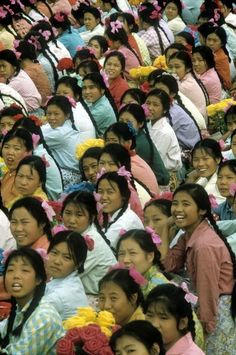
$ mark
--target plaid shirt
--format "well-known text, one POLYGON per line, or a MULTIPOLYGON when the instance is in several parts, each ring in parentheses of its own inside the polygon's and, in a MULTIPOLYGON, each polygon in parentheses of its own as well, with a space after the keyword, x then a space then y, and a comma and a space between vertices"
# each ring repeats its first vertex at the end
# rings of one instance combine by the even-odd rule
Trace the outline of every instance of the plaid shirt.
MULTIPOLYGON (((151 59, 154 59, 159 56, 163 54, 161 51, 161 48, 158 36, 156 31, 154 27, 150 26, 146 31, 141 31, 139 34, 141 38, 145 43, 149 51, 151 59)), ((170 42, 166 36, 166 35, 163 30, 159 27, 158 29, 161 37, 164 49, 165 50, 170 44, 170 42)))
MULTIPOLYGON (((59 315, 53 306, 42 300, 41 301, 38 306, 28 319, 24 325, 20 336, 17 337, 10 335, 10 341, 4 352, 13 355, 51 355, 56 354, 55 348, 57 340, 64 336, 65 331, 62 326, 62 321, 59 315)), ((18 308, 16 312, 16 316, 14 322, 13 329, 17 327, 22 321, 24 313, 29 306, 28 302, 22 310, 18 308)), ((0 323, 5 323, 3 331, 3 336, 5 336, 7 327, 7 320, 0 323)))

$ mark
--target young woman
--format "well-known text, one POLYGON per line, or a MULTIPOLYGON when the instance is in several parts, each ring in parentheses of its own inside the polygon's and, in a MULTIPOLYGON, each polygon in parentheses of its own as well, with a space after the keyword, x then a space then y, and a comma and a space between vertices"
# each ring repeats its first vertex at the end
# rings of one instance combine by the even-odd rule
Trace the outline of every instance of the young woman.
POLYGON ((86 181, 91 182, 94 186, 96 185, 98 169, 98 162, 102 151, 102 147, 98 147, 94 146, 95 147, 88 148, 84 153, 80 159, 80 169, 82 181, 86 181))
MULTIPOLYGON (((145 160, 147 164, 151 167, 155 175, 159 185, 167 185, 169 182, 169 174, 164 165, 164 164, 156 147, 151 139, 147 124, 145 112, 142 106, 137 103, 129 103, 122 107, 119 112, 119 121, 132 124, 132 125, 138 135, 135 136, 136 140, 136 145, 135 150, 140 157, 145 160)), ((123 100, 127 100, 128 94, 125 97, 123 94, 123 100)), ((133 88, 129 90, 134 90, 133 88)))
POLYGON ((70 97, 75 100, 77 106, 73 107, 72 105, 72 110, 74 119, 74 123, 81 136, 83 140, 91 138, 95 138, 96 132, 95 134, 94 120, 87 106, 82 98, 82 91, 78 84, 77 79, 69 76, 64 76, 58 80, 55 87, 56 91, 56 95, 61 95, 65 96, 70 97))
POLYGON ((180 51, 171 55, 168 64, 169 70, 170 68, 171 73, 175 73, 178 77, 179 90, 192 101, 199 110, 206 119, 206 106, 208 103, 208 95, 206 90, 204 86, 199 79, 198 80, 193 71, 192 63, 190 55, 185 51, 180 51))
POLYGON ((178 171, 182 165, 181 160, 181 156, 180 147, 176 137, 175 133, 168 122, 167 123, 166 114, 170 107, 170 98, 163 90, 155 89, 149 92, 146 98, 146 104, 149 110, 149 117, 151 124, 150 135, 152 140, 160 154, 161 157, 166 168, 169 172, 174 171, 178 171))
POLYGON ((36 355, 45 354, 53 354, 57 341, 64 335, 64 331, 60 317, 55 308, 45 301, 43 297, 45 290, 47 278, 42 257, 36 251, 26 248, 22 248, 11 252, 6 261, 4 272, 4 283, 6 290, 12 297, 12 306, 9 318, 1 323, 1 349, 6 351, 10 354, 17 353, 24 353, 31 352, 36 355))
POLYGON ((218 167, 222 160, 222 156, 221 149, 219 143, 212 139, 206 138, 196 144, 192 151, 192 164, 194 169, 195 170, 188 175, 187 182, 193 182, 203 186, 207 193, 214 195, 218 204, 225 201, 225 197, 222 196, 219 191, 216 183, 217 181, 217 171, 218 167))
POLYGON ((146 355, 150 354, 155 355, 165 355, 162 338, 160 332, 153 326, 149 322, 142 320, 136 320, 138 321, 133 321, 125 325, 114 333, 113 334, 110 340, 110 345, 112 349, 115 354, 122 354, 125 352, 132 352, 138 354, 146 355))
MULTIPOLYGON (((151 324, 159 330, 162 335, 165 350, 167 355, 177 354, 200 355, 206 354, 194 343, 195 335, 195 331, 192 307, 190 302, 187 297, 187 295, 191 295, 187 289, 171 284, 164 284, 156 287, 150 292, 145 301, 144 306, 144 310, 146 318, 151 324)), ((193 300, 197 300, 197 297, 194 296, 193 300)))
POLYGON ((100 11, 96 8, 91 6, 85 8, 83 19, 84 19, 84 25, 82 30, 80 33, 80 35, 83 41, 87 44, 91 38, 95 35, 101 35, 101 37, 104 33, 104 28, 101 23, 101 15, 100 11))
POLYGON ((50 98, 47 104, 46 111, 46 115, 48 123, 41 127, 44 138, 60 168, 62 173, 64 186, 81 181, 78 166, 78 161, 75 156, 75 151, 76 145, 82 142, 82 138, 74 125, 72 106, 68 98, 64 96, 55 96, 50 98))
POLYGON ((152 196, 156 195, 159 191, 159 189, 156 178, 151 168, 140 156, 136 154, 135 149, 136 143, 135 136, 136 132, 131 124, 127 124, 123 122, 117 122, 109 127, 106 131, 104 135, 105 145, 111 144, 112 143, 116 143, 120 144, 127 149, 130 155, 131 164, 131 168, 132 174, 136 180, 146 187, 152 196))
POLYGON ((119 233, 122 228, 127 230, 135 228, 143 229, 143 225, 139 217, 130 209, 129 204, 130 192, 127 181, 125 177, 121 176, 116 172, 109 172, 102 175, 98 180, 96 189, 97 193, 101 195, 100 202, 103 206, 102 210, 103 220, 102 226, 105 234, 107 238, 110 242, 112 247, 116 246, 119 237, 119 233))
POLYGON ((36 156, 29 156, 22 159, 17 166, 15 179, 13 187, 18 195, 14 200, 9 202, 6 206, 9 210, 11 208, 15 201, 21 198, 30 196, 34 197, 39 198, 46 201, 48 200, 47 194, 45 186, 46 180, 46 168, 45 163, 40 157, 36 156))
POLYGON ((167 251, 166 258, 162 261, 167 271, 176 271, 185 265, 193 286, 199 298, 199 318, 206 333, 206 353, 229 352, 233 352, 236 336, 234 320, 236 313, 235 304, 236 284, 235 286, 236 266, 235 256, 225 238, 217 226, 215 221, 211 212, 211 206, 209 198, 203 187, 197 184, 186 184, 177 188, 174 194, 171 211, 174 221, 177 226, 185 231, 184 235, 179 239, 177 245, 167 251), (211 309, 206 305, 211 304, 211 309))
POLYGON ((211 48, 212 52, 214 53, 215 65, 217 71, 223 82, 224 87, 225 89, 229 89, 231 85, 230 68, 230 64, 231 58, 230 60, 229 54, 226 48, 227 38, 227 36, 225 30, 221 27, 212 27, 206 39, 206 45, 211 48))
POLYGON ((100 35, 95 35, 89 40, 88 45, 90 47, 94 50, 95 56, 101 66, 103 66, 105 59, 105 58, 104 54, 107 52, 108 48, 108 43, 105 37, 100 35))
POLYGON ((231 142, 230 143, 230 147, 231 149, 222 153, 224 158, 227 159, 231 160, 232 159, 236 159, 236 130, 235 128, 232 132, 232 133, 230 137, 231 142))
MULTIPOLYGON (((50 224, 49 217, 51 218, 46 212, 44 208, 45 204, 35 198, 31 197, 25 197, 15 202, 12 207, 9 213, 9 216, 11 232, 16 241, 17 246, 18 248, 25 247, 29 247, 33 249, 39 248, 43 248, 47 251, 51 237, 51 228, 50 224)), ((47 204, 45 205, 49 208, 47 204)))
POLYGON ((97 220, 97 212, 95 199, 93 195, 84 191, 73 192, 67 196, 63 203, 62 212, 62 220, 65 227, 80 234, 85 237, 89 235, 94 242, 94 246, 93 250, 89 250, 84 265, 84 270, 80 275, 86 294, 91 295, 98 295, 98 282, 106 273, 109 267, 116 263, 116 260, 109 245, 109 243, 102 231, 97 220))
POLYGON ((129 270, 127 269, 122 269, 118 263, 117 268, 110 271, 100 280, 99 285, 99 296, 98 305, 101 310, 105 310, 111 312, 113 315, 117 324, 121 326, 125 325, 130 322, 136 320, 144 320, 144 315, 141 308, 141 304, 143 300, 142 292, 139 284, 146 280, 134 269, 129 270), (138 274, 137 278, 134 277, 138 274))
MULTIPOLYGON (((225 125, 227 129, 226 133, 224 135, 223 133, 222 139, 225 140, 226 146, 230 146, 228 145, 232 144, 232 137, 231 137, 236 128, 236 106, 234 105, 230 106, 225 113, 224 118, 225 125)), ((226 150, 223 154, 226 158, 230 159, 234 159, 234 157, 230 158, 228 157, 227 152, 226 150)))
POLYGON ((181 31, 183 32, 179 32, 175 37, 175 43, 181 44, 185 46, 186 50, 191 54, 193 49, 194 49, 195 45, 194 35, 193 34, 186 31, 181 31))
POLYGON ((0 140, 2 140, 7 133, 12 129, 16 121, 22 117, 23 119, 24 115, 21 108, 22 107, 14 106, 16 105, 12 105, 2 109, 0 112, 0 140))
POLYGON ((226 198, 225 202, 221 203, 218 207, 214 209, 214 212, 219 216, 220 220, 235 220, 236 216, 233 210, 234 192, 233 187, 235 183, 236 185, 236 159, 231 159, 233 160, 228 160, 220 164, 219 167, 217 174, 217 184, 219 191, 220 192, 222 196, 226 198))
POLYGON ((112 51, 106 55, 104 63, 104 71, 106 74, 108 79, 109 89, 111 96, 112 96, 117 107, 118 109, 120 106, 121 98, 124 93, 129 89, 129 86, 127 82, 123 77, 123 73, 125 69, 125 58, 123 54, 118 51, 112 51))
POLYGON ((63 231, 56 233, 50 243, 48 250, 48 259, 46 262, 46 268, 47 274, 50 279, 46 286, 44 299, 49 303, 53 305, 63 320, 75 315, 78 307, 87 307, 88 302, 83 285, 80 278, 80 274, 84 272, 84 264, 87 256, 88 248, 85 239, 78 233, 70 231, 63 231))
POLYGON ((121 105, 126 105, 131 103, 135 103, 140 105, 144 104, 146 95, 145 94, 141 89, 137 88, 130 88, 125 92, 121 98, 121 105))
POLYGON ((140 21, 141 32, 138 33, 145 43, 149 51, 150 57, 152 61, 157 57, 164 54, 165 49, 173 42, 173 35, 165 24, 164 20, 159 20, 159 15, 154 5, 148 2, 143 2, 138 10, 140 21))
POLYGON ((222 87, 220 79, 218 74, 215 68, 215 63, 214 56, 212 51, 209 47, 205 46, 198 46, 192 50, 192 60, 193 68, 196 73, 197 77, 201 80, 207 91, 209 98, 210 104, 216 103, 220 101, 222 96, 222 87))
POLYGON ((5 136, 2 143, 2 156, 6 165, 8 170, 1 180, 1 192, 2 202, 5 207, 12 200, 17 197, 17 193, 13 187, 16 173, 16 169, 20 161, 26 156, 32 154, 33 148, 33 144, 31 134, 24 129, 20 128, 18 129, 9 131, 5 136))
POLYGON ((102 76, 98 73, 94 72, 86 75, 83 79, 82 94, 86 104, 87 104, 90 112, 94 119, 94 124, 96 124, 95 128, 97 137, 102 137, 107 127, 116 122, 116 109, 115 104, 105 84, 102 76), (103 113, 106 112, 106 115, 103 113))
POLYGON ((164 19, 167 19, 168 26, 171 31, 172 31, 174 35, 176 35, 184 30, 186 26, 181 16, 182 14, 182 4, 180 0, 167 0, 164 7, 164 19))

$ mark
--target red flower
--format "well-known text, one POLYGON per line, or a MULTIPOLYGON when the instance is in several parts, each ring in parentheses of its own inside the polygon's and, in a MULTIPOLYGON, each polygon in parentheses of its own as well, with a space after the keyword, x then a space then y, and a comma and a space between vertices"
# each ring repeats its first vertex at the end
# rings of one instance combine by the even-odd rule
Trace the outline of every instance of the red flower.
POLYGON ((59 71, 71 69, 73 68, 73 62, 71 58, 63 58, 59 60, 57 66, 57 68, 59 71))
POLYGON ((80 329, 78 328, 71 328, 73 329, 69 329, 66 334, 66 338, 69 339, 74 342, 80 342, 82 340, 80 334, 80 329))
POLYGON ((17 114, 11 117, 16 121, 24 117, 24 115, 22 114, 17 114))
POLYGON ((70 340, 72 339, 66 339, 66 337, 65 337, 61 339, 57 342, 56 351, 57 351, 57 355, 74 355, 74 346, 72 341, 70 340))
POLYGON ((101 331, 99 326, 95 324, 89 324, 91 325, 81 328, 80 327, 80 332, 81 340, 84 342, 93 338, 95 338, 101 334, 101 331))
POLYGON ((106 338, 105 340, 107 341, 104 343, 104 338, 100 336, 102 334, 98 335, 97 334, 96 338, 91 338, 85 342, 82 349, 87 353, 90 355, 92 355, 97 354, 99 350, 100 350, 104 347, 108 346, 108 342, 106 338))
POLYGON ((107 347, 104 347, 96 352, 96 355, 111 355, 115 354, 113 352, 109 346, 105 346, 107 347))

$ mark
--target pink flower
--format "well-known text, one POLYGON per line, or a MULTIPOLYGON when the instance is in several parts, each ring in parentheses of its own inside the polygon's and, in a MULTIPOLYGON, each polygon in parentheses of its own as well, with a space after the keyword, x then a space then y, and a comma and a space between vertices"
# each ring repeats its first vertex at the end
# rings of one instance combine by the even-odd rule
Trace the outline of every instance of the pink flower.
POLYGON ((75 100, 71 97, 70 96, 66 96, 72 107, 75 108, 77 104, 75 100))
POLYGON ((221 151, 223 151, 225 147, 225 143, 223 139, 220 139, 218 142, 219 146, 220 144, 221 151))
POLYGON ((126 229, 122 228, 121 228, 119 232, 119 236, 123 236, 127 231, 126 229))
POLYGON ((144 111, 146 117, 149 117, 150 116, 150 112, 148 107, 147 104, 143 104, 141 105, 144 111))
POLYGON ((137 284, 141 286, 145 286, 148 282, 134 267, 131 267, 129 270, 129 274, 137 284))
POLYGON ((93 195, 96 201, 99 202, 101 199, 101 194, 97 193, 98 192, 93 192, 93 195))
POLYGON ((56 214, 52 207, 45 201, 43 201, 41 205, 45 212, 49 220, 49 221, 53 221, 53 218, 56 214))
POLYGON ((148 226, 145 229, 145 231, 149 234, 150 234, 151 237, 154 244, 156 244, 158 246, 162 244, 162 241, 160 237, 155 231, 155 230, 148 226))
POLYGON ((213 194, 209 194, 209 199, 211 206, 212 209, 214 209, 218 207, 218 204, 214 195, 213 194))
POLYGON ((193 304, 194 306, 197 303, 198 299, 198 297, 191 293, 189 291, 187 284, 184 282, 182 282, 180 286, 185 293, 186 293, 185 298, 185 300, 189 303, 193 304))
POLYGON ((62 231, 69 230, 63 225, 57 225, 53 227, 52 230, 52 234, 53 236, 58 233, 62 231))
POLYGON ((117 32, 118 33, 120 28, 121 30, 123 27, 122 23, 118 20, 110 22, 111 30, 111 31, 113 34, 117 32))
POLYGON ((40 255, 44 261, 48 260, 48 256, 46 250, 42 248, 36 248, 35 251, 37 251, 40 255))
POLYGON ((44 163, 46 168, 50 167, 50 164, 47 160, 45 156, 45 155, 44 153, 41 157, 41 158, 44 163))
POLYGON ((236 189, 236 183, 232 183, 231 185, 230 183, 229 190, 230 193, 233 197, 235 195, 236 189))
POLYGON ((35 149, 36 149, 40 140, 40 136, 36 134, 33 133, 32 135, 33 147, 35 149))
POLYGON ((126 170, 124 166, 123 166, 119 168, 117 172, 118 175, 121 176, 125 177, 126 180, 129 181, 131 180, 131 176, 132 176, 130 172, 126 170))
POLYGON ((94 244, 95 246, 94 240, 90 237, 92 236, 86 235, 84 237, 88 250, 91 251, 94 249, 94 244))
POLYGON ((3 258, 1 262, 3 264, 5 264, 7 260, 10 255, 15 249, 6 249, 8 250, 4 250, 2 254, 3 256, 3 258))
POLYGON ((150 16, 150 19, 158 19, 160 16, 157 10, 153 10, 150 16))

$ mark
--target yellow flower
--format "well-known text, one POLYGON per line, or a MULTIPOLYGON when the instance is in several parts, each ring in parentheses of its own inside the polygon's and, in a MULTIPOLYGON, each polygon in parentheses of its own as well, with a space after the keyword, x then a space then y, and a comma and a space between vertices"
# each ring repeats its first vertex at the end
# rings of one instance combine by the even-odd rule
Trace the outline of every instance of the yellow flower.
POLYGON ((115 324, 115 320, 113 314, 107 311, 101 311, 98 313, 97 320, 97 324, 101 326, 102 327, 109 327, 115 324))
POLYGON ((158 57, 154 60, 153 65, 154 67, 166 70, 168 68, 166 63, 165 56, 163 55, 158 57))
POLYGON ((141 67, 141 76, 146 77, 148 77, 150 73, 154 71, 155 69, 156 71, 156 67, 150 66, 146 66, 148 67, 141 67))
POLYGON ((109 328, 101 326, 100 327, 102 332, 109 338, 111 337, 112 333, 112 332, 109 328))
POLYGON ((81 327, 85 325, 87 321, 86 318, 87 317, 74 316, 69 318, 63 322, 63 325, 66 330, 68 330, 75 327, 81 327))
POLYGON ((79 161, 83 155, 87 150, 88 149, 92 147, 99 147, 103 148, 104 146, 104 140, 102 139, 89 139, 78 145, 76 147, 76 157, 79 161))
POLYGON ((141 75, 141 67, 136 67, 138 68, 134 68, 130 69, 129 73, 132 78, 135 79, 139 79, 141 75))
POLYGON ((96 321, 96 317, 97 315, 93 308, 89 307, 81 307, 77 309, 77 315, 81 317, 84 317, 85 318, 87 322, 94 322, 96 321))

